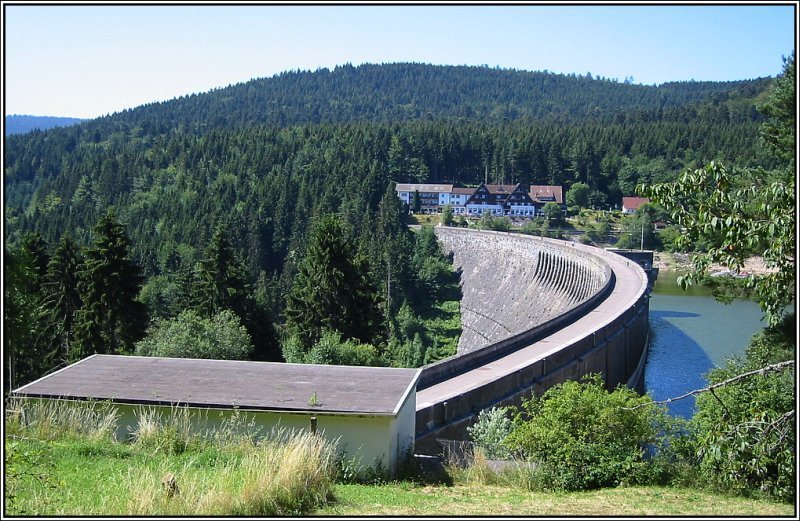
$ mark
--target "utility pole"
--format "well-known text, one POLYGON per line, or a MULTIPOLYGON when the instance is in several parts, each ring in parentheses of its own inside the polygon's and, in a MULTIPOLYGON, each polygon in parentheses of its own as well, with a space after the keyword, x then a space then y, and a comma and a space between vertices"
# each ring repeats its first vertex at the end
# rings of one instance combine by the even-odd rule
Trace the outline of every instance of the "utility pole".
POLYGON ((640 247, 640 251, 643 251, 643 244, 644 230, 645 224, 643 221, 642 224, 641 238, 640 247))

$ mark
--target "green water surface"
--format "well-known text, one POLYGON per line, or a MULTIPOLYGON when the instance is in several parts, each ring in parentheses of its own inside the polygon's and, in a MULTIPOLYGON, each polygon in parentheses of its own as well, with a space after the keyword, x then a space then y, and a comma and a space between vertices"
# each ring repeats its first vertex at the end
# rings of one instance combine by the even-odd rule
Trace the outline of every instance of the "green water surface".
MULTIPOLYGON (((723 365, 726 359, 738 355, 742 356, 752 336, 765 326, 759 305, 753 301, 735 300, 727 305, 715 301, 708 288, 693 286, 684 292, 676 283, 678 273, 660 272, 650 302, 650 347, 645 370, 645 388, 655 400, 664 400, 707 385, 703 376, 712 368, 723 365)), ((695 399, 691 397, 669 405, 670 412, 675 415, 691 417, 695 399)))

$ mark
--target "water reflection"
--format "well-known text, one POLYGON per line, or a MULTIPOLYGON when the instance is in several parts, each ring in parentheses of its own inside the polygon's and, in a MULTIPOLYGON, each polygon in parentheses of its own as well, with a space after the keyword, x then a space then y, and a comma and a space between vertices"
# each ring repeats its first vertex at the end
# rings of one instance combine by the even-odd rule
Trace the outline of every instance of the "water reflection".
MULTIPOLYGON (((713 367, 713 363, 701 345, 695 341, 678 327, 670 322, 667 318, 701 319, 701 314, 666 310, 650 311, 651 346, 645 372, 645 386, 655 400, 663 400, 680 395, 692 390, 704 387, 703 374, 713 367)), ((695 400, 694 396, 668 404, 670 414, 687 418, 692 417, 695 400)))
MULTIPOLYGON (((736 355, 742 355, 752 336, 763 327, 760 308, 756 302, 737 300, 728 305, 716 302, 705 288, 694 288, 692 293, 684 293, 675 283, 676 274, 660 273, 650 304, 651 343, 645 371, 645 387, 655 400, 664 400, 706 386, 704 375, 713 367, 723 365, 726 359, 736 355)), ((668 405, 671 414, 691 417, 694 407, 694 398, 690 397, 668 405)))

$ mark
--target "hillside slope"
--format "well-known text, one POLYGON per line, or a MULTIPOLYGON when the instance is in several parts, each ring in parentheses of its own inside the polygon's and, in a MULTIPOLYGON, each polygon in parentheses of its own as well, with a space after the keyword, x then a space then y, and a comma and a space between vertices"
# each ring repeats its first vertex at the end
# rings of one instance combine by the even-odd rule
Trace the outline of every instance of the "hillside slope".
POLYGON ((63 127, 77 124, 85 120, 77 118, 21 115, 9 115, 5 117, 5 136, 23 134, 35 130, 46 130, 52 128, 63 127))

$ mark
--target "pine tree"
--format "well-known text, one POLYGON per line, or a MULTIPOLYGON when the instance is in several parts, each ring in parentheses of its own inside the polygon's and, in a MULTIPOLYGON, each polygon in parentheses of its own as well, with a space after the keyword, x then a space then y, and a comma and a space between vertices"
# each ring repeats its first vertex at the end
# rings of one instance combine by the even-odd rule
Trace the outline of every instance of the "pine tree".
POLYGON ((377 304, 377 292, 371 285, 367 276, 367 264, 363 258, 352 260, 354 249, 341 221, 335 216, 327 215, 320 218, 312 227, 305 256, 301 262, 298 274, 287 299, 286 324, 289 333, 299 339, 306 352, 320 339, 323 329, 339 331, 344 339, 354 339, 367 343, 372 341, 382 322, 377 304))
POLYGON ((254 348, 252 358, 256 360, 280 360, 281 357, 271 319, 265 305, 258 302, 252 285, 248 283, 246 268, 229 238, 228 229, 223 225, 216 227, 202 260, 198 265, 192 290, 192 308, 205 318, 210 318, 225 310, 230 310, 240 318, 253 342, 254 348))
POLYGON ((126 234, 124 225, 118 221, 112 208, 94 227, 95 243, 86 251, 84 267, 80 272, 79 287, 83 303, 75 318, 75 348, 71 350, 70 362, 95 353, 114 354, 132 354, 135 342, 144 336, 148 318, 146 306, 137 299, 143 280, 140 267, 131 260, 129 251, 131 244, 126 234))
POLYGON ((82 258, 78 247, 70 235, 66 232, 49 261, 43 287, 42 316, 47 325, 44 333, 49 344, 49 354, 52 366, 62 366, 67 363, 73 338, 73 329, 75 317, 82 304, 81 297, 78 288, 79 283, 78 274, 81 268, 82 258))

